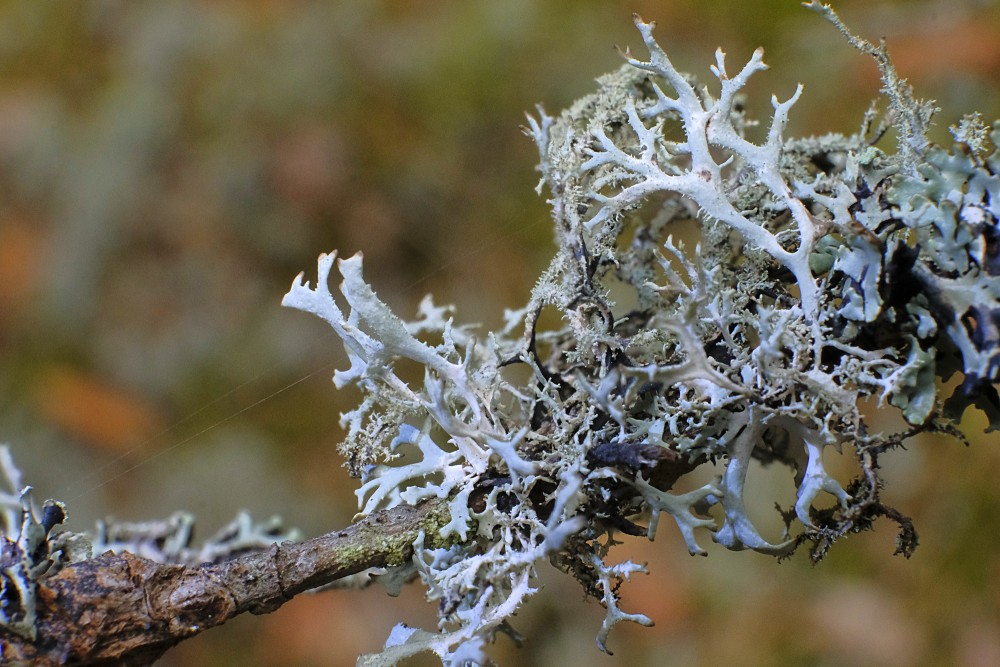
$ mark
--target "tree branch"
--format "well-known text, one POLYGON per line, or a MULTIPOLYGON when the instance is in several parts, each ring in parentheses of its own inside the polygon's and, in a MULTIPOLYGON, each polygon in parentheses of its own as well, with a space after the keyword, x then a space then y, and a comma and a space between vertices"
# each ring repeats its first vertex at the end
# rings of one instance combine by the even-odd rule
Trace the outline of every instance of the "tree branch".
POLYGON ((450 519, 446 499, 432 499, 415 507, 401 506, 375 513, 345 529, 302 542, 277 544, 264 551, 249 553, 221 563, 192 567, 159 563, 127 553, 117 555, 110 552, 67 567, 54 576, 38 581, 37 635, 34 641, 0 630, 0 659, 4 664, 61 665, 148 665, 181 641, 248 611, 257 615, 272 612, 298 594, 373 567, 404 565, 413 556, 413 545, 422 530, 428 547, 437 548, 448 542, 438 532, 450 519))

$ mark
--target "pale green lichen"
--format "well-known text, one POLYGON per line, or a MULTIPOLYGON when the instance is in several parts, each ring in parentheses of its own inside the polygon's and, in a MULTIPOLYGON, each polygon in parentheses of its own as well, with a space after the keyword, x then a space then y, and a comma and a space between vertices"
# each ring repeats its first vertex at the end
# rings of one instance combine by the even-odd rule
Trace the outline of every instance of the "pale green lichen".
MULTIPOLYGON (((809 2, 842 30, 852 44, 876 59, 900 142, 896 154, 872 146, 882 134, 870 109, 857 135, 786 139, 783 132, 801 87, 786 101, 772 100, 773 114, 763 143, 752 143, 739 95, 751 76, 766 69, 760 49, 732 76, 720 50, 711 69, 718 85, 704 86, 677 70, 652 36, 654 26, 635 19, 650 60, 625 55, 626 66, 598 80, 598 89, 555 118, 539 109, 526 131, 539 148, 540 191, 548 195, 558 249, 523 309, 507 312, 503 329, 483 337, 452 322, 452 310, 425 300, 411 323, 396 317, 362 278, 362 257, 320 256, 315 287, 299 276, 282 303, 325 319, 343 342, 351 366, 333 376, 337 386, 356 385, 364 395, 359 406, 343 415, 347 466, 362 481, 357 493, 362 514, 437 497, 443 509, 433 540, 417 537, 412 564, 386 574, 390 590, 416 572, 441 610, 437 632, 397 626, 381 653, 361 657, 360 665, 388 665, 425 650, 451 665, 482 664, 495 633, 515 634, 508 621, 535 591, 535 568, 547 561, 576 578, 608 610, 596 642, 605 651, 610 628, 624 620, 648 624, 649 618, 620 609, 617 587, 641 566, 607 563, 617 533, 655 537, 662 515, 673 517, 691 554, 706 554, 704 534, 726 548, 786 556, 807 542, 818 560, 837 539, 887 516, 899 524, 898 552, 909 556, 917 542, 909 519, 880 501, 879 456, 923 430, 957 434, 957 420, 970 404, 987 413, 990 429, 1000 428, 1000 151, 1000 124, 988 131, 978 116, 967 116, 952 133, 959 143, 951 150, 928 144, 926 129, 934 107, 915 99, 884 50, 849 33, 829 7, 809 2), (786 465, 798 489, 793 506, 781 511, 786 530, 765 537, 748 515, 744 500, 750 462, 786 465), (878 433, 864 403, 895 406, 912 427, 902 432, 878 433), (844 485, 827 472, 822 459, 830 450, 856 454, 859 475, 844 485), (672 493, 675 481, 718 461, 722 474, 687 493, 672 493), (957 371, 965 380, 946 402, 938 385, 957 371), (544 309, 557 311, 562 324, 544 331, 538 324, 544 309), (328 287, 334 264, 343 278, 340 301, 328 287), (421 380, 396 371, 402 362, 424 369, 421 380), (506 368, 525 367, 528 380, 510 380, 506 368)), ((156 547, 164 558, 187 560, 191 521, 181 514, 164 524, 126 526, 122 541, 110 529, 99 532, 98 543, 156 547)), ((27 552, 8 524, 3 589, 29 602, 36 561, 6 555, 27 552)), ((5 512, 27 522, 20 533, 38 547, 32 513, 15 488, 5 512)), ((218 540, 225 550, 263 532, 244 522, 218 540)), ((26 629, 31 621, 4 610, 7 627, 26 629)))
POLYGON ((421 650, 432 650, 448 665, 483 662, 483 646, 534 590, 530 583, 536 565, 547 560, 575 576, 609 611, 597 641, 604 651, 609 629, 620 620, 649 621, 619 609, 616 587, 639 566, 605 564, 615 532, 655 535, 660 515, 673 516, 692 554, 705 554, 697 533, 704 530, 725 547, 785 556, 807 541, 818 560, 836 539, 888 515, 900 525, 899 552, 909 555, 917 540, 908 519, 879 501, 878 456, 923 429, 956 433, 939 397, 938 380, 960 370, 966 382, 948 403, 953 418, 969 403, 993 402, 1000 364, 1000 261, 997 154, 988 155, 982 121, 968 117, 954 133, 964 147, 950 151, 928 144, 926 131, 933 106, 915 100, 909 86, 897 75, 885 49, 850 34, 829 7, 810 3, 841 29, 852 44, 876 59, 900 140, 898 154, 886 154, 868 141, 876 113, 868 111, 858 135, 785 140, 784 128, 802 87, 784 102, 774 99, 770 127, 760 145, 745 138, 750 122, 738 100, 750 76, 765 69, 760 49, 737 74, 727 74, 723 52, 715 54, 716 93, 677 70, 652 36, 653 24, 635 21, 651 57, 643 61, 626 52, 626 66, 598 80, 598 89, 555 118, 539 110, 526 131, 539 147, 540 192, 548 193, 558 249, 524 309, 508 314, 505 329, 480 342, 441 309, 423 309, 420 324, 399 322, 361 280, 361 256, 339 262, 346 315, 326 286, 333 256, 321 257, 316 288, 298 279, 283 303, 324 317, 344 340, 352 369, 335 377, 339 386, 353 381, 366 393, 360 409, 345 415, 347 460, 364 481, 358 493, 364 512, 434 496, 450 499, 455 547, 418 553, 417 566, 432 599, 440 600, 441 624, 438 633, 397 627, 382 654, 363 657, 361 665, 387 665, 421 650), (798 487, 795 505, 782 513, 788 529, 776 539, 764 537, 747 514, 743 499, 750 460, 787 465, 798 487), (913 428, 904 433, 878 434, 861 405, 868 398, 897 407, 913 428), (859 477, 845 487, 824 470, 823 453, 847 446, 858 454, 859 477), (726 461, 721 476, 685 495, 670 493, 674 481, 705 463, 726 461), (425 367, 423 384, 406 384, 392 366, 401 357, 425 367), (502 368, 526 364, 531 380, 517 386, 505 382, 502 368), (541 331, 538 316, 548 307, 561 313, 562 327, 541 331), (681 244, 670 235, 685 225, 698 229, 696 240, 681 244), (419 460, 404 465, 394 460, 401 446, 415 448, 419 460), (418 331, 444 339, 436 348, 418 340, 418 331), (721 505, 721 526, 706 514, 712 505, 721 505), (833 497, 834 507, 816 509, 822 496, 833 497), (648 512, 648 528, 631 523, 648 512))

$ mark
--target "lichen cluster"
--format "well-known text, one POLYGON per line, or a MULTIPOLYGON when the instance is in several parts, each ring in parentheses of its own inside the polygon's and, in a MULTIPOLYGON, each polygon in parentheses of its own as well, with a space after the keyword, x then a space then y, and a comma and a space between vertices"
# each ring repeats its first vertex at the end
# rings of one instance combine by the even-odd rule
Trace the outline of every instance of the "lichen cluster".
MULTIPOLYGON (((335 255, 321 256, 316 287, 298 278, 283 304, 324 317, 343 341, 352 365, 334 377, 338 387, 355 384, 365 396, 358 408, 342 416, 349 433, 341 448, 360 483, 361 512, 432 497, 450 499, 452 522, 441 531, 457 538, 451 549, 417 550, 416 568, 441 612, 438 632, 396 627, 382 654, 363 657, 362 665, 391 664, 418 651, 433 650, 447 665, 485 662, 482 649, 530 594, 535 567, 546 561, 576 577, 608 610, 597 640, 603 650, 610 627, 622 620, 650 622, 618 607, 618 585, 641 566, 607 563, 616 533, 655 535, 663 514, 673 517, 692 554, 703 554, 705 536, 724 546, 785 557, 804 543, 818 560, 837 538, 887 516, 899 524, 898 552, 908 556, 917 542, 908 518, 880 502, 879 455, 922 430, 957 434, 956 421, 969 403, 981 407, 999 429, 995 384, 1000 380, 1000 180, 999 125, 988 131, 976 116, 962 121, 952 150, 931 145, 924 135, 933 106, 915 100, 883 49, 846 34, 878 61, 901 149, 890 154, 874 146, 885 132, 869 111, 858 134, 787 140, 783 130, 801 87, 785 102, 774 99, 771 123, 760 143, 747 138, 754 124, 743 109, 739 90, 764 66, 762 50, 732 76, 718 50, 711 88, 678 71, 652 36, 653 25, 636 20, 650 59, 626 55, 623 68, 598 80, 598 89, 555 118, 539 109, 526 131, 540 149, 540 189, 550 202, 558 250, 523 309, 506 314, 504 328, 483 338, 452 322, 451 311, 425 299, 416 320, 406 323, 391 313, 362 278, 362 256, 338 260, 345 312, 327 286, 335 255), (781 514, 787 529, 777 539, 764 537, 748 515, 743 498, 748 468, 752 462, 787 465, 797 488, 796 501, 781 514), (827 448, 856 455, 859 475, 846 486, 827 473, 822 459, 827 448), (878 433, 863 405, 896 406, 911 427, 903 432, 878 433), (702 466, 722 463, 721 475, 686 494, 670 492, 675 482, 702 466), (957 371, 965 381, 946 404, 938 385, 957 371), (558 313, 557 327, 540 326, 545 312, 558 313), (421 367, 416 381, 399 368, 421 367)), ((829 7, 810 5, 842 27, 829 7)))
MULTIPOLYGON (((651 619, 619 607, 619 585, 644 567, 608 557, 619 533, 655 537, 664 514, 674 520, 691 554, 704 554, 707 537, 724 547, 785 557, 804 544, 818 560, 837 539, 887 516, 899 526, 898 552, 908 556, 918 541, 908 518, 880 501, 879 456, 923 431, 960 435, 956 424, 969 405, 986 412, 990 430, 1000 428, 1000 123, 988 128, 973 114, 953 129, 954 147, 934 146, 925 137, 933 106, 915 99, 884 50, 850 34, 827 6, 809 3, 877 61, 890 109, 882 126, 870 110, 856 135, 787 139, 783 131, 801 87, 786 101, 773 100, 770 124, 758 141, 740 94, 750 77, 766 68, 760 49, 733 75, 718 50, 709 87, 678 71, 653 37, 653 25, 636 20, 649 60, 625 54, 626 65, 599 80, 597 90, 554 118, 540 108, 525 131, 539 148, 540 190, 550 203, 558 251, 522 309, 506 312, 502 329, 483 336, 453 322, 453 310, 425 298, 412 322, 396 317, 362 278, 362 257, 320 256, 315 286, 299 275, 282 303, 325 319, 342 341, 351 365, 334 376, 335 385, 359 387, 363 400, 341 418, 348 433, 340 449, 357 478, 360 514, 432 498, 447 499, 451 520, 440 531, 452 546, 432 549, 419 537, 412 563, 380 577, 391 586, 418 574, 441 613, 436 631, 396 626, 382 653, 361 657, 362 665, 388 665, 429 649, 450 665, 486 663, 485 647, 499 631, 517 637, 509 619, 536 590, 535 569, 546 562, 576 578, 608 611, 596 641, 604 651, 610 630, 621 620, 649 624, 651 619), (786 466, 796 488, 795 501, 779 511, 785 530, 767 538, 750 518, 744 500, 748 469, 753 462, 786 466), (857 477, 839 482, 823 466, 830 449, 857 458, 857 477), (878 432, 871 406, 894 406, 910 426, 901 432, 878 432), (899 147, 891 153, 875 146, 894 125, 899 147), (691 483, 692 472, 713 467, 720 473, 706 483, 691 483), (956 372, 964 379, 949 397, 940 388, 956 372), (337 297, 328 286, 335 266, 343 280, 337 297)), ((91 548, 48 534, 63 514, 55 503, 37 520, 5 449, 0 454, 12 493, 0 497, 5 516, 1 624, 30 635, 33 582, 91 548)), ((98 548, 128 549, 171 562, 202 562, 288 537, 275 526, 240 519, 200 550, 190 548, 190 518, 179 514, 166 522, 104 527, 95 538, 98 548)))

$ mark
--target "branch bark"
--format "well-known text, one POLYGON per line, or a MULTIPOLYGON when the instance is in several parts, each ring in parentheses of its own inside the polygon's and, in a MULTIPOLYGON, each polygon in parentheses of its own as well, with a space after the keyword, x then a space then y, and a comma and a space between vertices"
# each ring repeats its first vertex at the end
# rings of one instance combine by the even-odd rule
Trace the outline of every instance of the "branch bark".
POLYGON ((223 562, 192 567, 159 563, 128 554, 116 555, 110 552, 62 569, 57 575, 38 581, 37 638, 31 640, 0 630, 0 664, 61 665, 148 665, 176 644, 247 611, 258 615, 272 612, 298 594, 373 567, 404 565, 413 555, 413 544, 423 530, 426 546, 436 549, 447 542, 438 532, 450 519, 447 500, 433 499, 415 507, 403 506, 375 513, 345 529, 299 543, 282 543, 223 562))

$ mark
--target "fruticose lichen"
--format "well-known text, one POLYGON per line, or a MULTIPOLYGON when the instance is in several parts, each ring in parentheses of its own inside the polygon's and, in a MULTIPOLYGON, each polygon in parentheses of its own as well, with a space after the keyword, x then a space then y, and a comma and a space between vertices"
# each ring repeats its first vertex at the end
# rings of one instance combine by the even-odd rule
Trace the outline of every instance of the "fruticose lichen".
MULTIPOLYGON (((450 665, 488 663, 484 650, 499 631, 517 637, 510 618, 536 590, 535 569, 546 561, 575 577, 608 611, 596 640, 604 651, 610 630, 621 621, 651 624, 649 617, 620 608, 619 586, 643 566, 608 561, 617 533, 654 537, 665 515, 673 518, 691 554, 704 554, 707 537, 732 550, 748 549, 782 558, 806 543, 817 561, 838 538, 886 517, 899 524, 898 553, 909 556, 918 541, 908 518, 880 501, 879 456, 925 430, 960 436, 956 423, 970 404, 986 413, 991 431, 1000 427, 1000 130, 971 114, 954 127, 952 148, 931 145, 925 134, 934 107, 918 100, 894 70, 885 49, 850 35, 828 7, 810 2, 878 63, 900 147, 891 153, 874 146, 884 133, 869 111, 857 135, 785 139, 785 125, 802 87, 785 101, 776 100, 763 142, 753 143, 739 91, 765 67, 760 49, 738 72, 729 75, 720 49, 710 70, 718 82, 709 88, 677 70, 653 37, 653 25, 636 18, 649 60, 626 54, 624 67, 598 80, 598 89, 555 118, 540 109, 525 131, 539 148, 540 191, 548 195, 558 249, 523 309, 506 313, 502 329, 484 336, 453 322, 451 310, 425 298, 414 321, 401 321, 377 296, 362 276, 362 256, 321 255, 315 287, 299 275, 282 303, 324 318, 343 342, 351 366, 333 376, 337 387, 356 385, 364 399, 341 419, 348 432, 341 449, 355 477, 361 514, 431 498, 448 499, 451 521, 440 530, 452 547, 431 549, 418 537, 413 563, 381 575, 391 590, 416 572, 440 608, 440 625, 435 631, 396 626, 381 653, 361 657, 361 665, 389 665, 428 649, 450 665), (767 538, 749 517, 743 496, 750 462, 786 465, 798 490, 792 505, 779 511, 786 530, 767 538), (831 449, 857 458, 857 478, 843 484, 826 471, 823 455, 831 449), (876 433, 872 405, 896 407, 910 426, 899 432, 876 433), (678 481, 716 464, 721 474, 685 493, 672 490, 678 481), (964 380, 950 397, 942 395, 942 382, 959 372, 964 380), (559 314, 560 326, 541 328, 543 310, 559 314), (328 287, 336 262, 342 302, 328 287), (417 382, 399 368, 416 364, 424 373, 417 382)), ((243 516, 200 549, 191 548, 191 518, 181 513, 164 522, 103 526, 89 539, 51 530, 65 516, 61 503, 47 502, 39 520, 6 449, 0 449, 0 465, 11 491, 0 493, 3 522, 0 625, 30 638, 36 582, 66 564, 111 547, 178 564, 211 561, 289 537, 272 524, 255 525, 243 516)))
POLYGON ((450 549, 417 549, 416 568, 441 613, 437 632, 397 626, 381 654, 364 656, 360 665, 387 665, 426 649, 453 665, 487 662, 483 649, 532 593, 535 568, 545 560, 575 577, 608 611, 597 641, 603 650, 610 628, 620 621, 651 622, 619 608, 617 589, 640 565, 606 561, 616 533, 654 536, 664 514, 674 518, 691 554, 705 554, 703 541, 784 557, 806 543, 817 561, 837 538, 888 517, 900 526, 897 552, 909 556, 918 541, 908 518, 880 502, 879 455, 923 430, 957 434, 956 421, 970 403, 988 412, 991 429, 1000 428, 996 383, 1000 378, 1000 157, 1000 124, 988 130, 975 115, 961 121, 951 150, 929 144, 925 134, 933 106, 917 100, 893 68, 886 51, 848 33, 828 6, 809 4, 844 30, 852 44, 876 58, 900 143, 894 154, 874 146, 882 135, 869 111, 857 135, 785 139, 785 124, 802 88, 785 101, 774 100, 770 125, 761 144, 751 141, 739 91, 765 67, 761 50, 732 75, 720 50, 711 69, 718 85, 704 86, 677 70, 653 37, 653 25, 635 19, 650 56, 645 61, 626 53, 624 67, 598 80, 598 89, 555 118, 539 109, 526 131, 539 148, 540 191, 549 197, 558 250, 523 309, 507 313, 503 329, 483 337, 453 323, 450 310, 425 299, 415 321, 405 322, 391 313, 362 278, 362 257, 321 256, 316 287, 298 277, 283 304, 324 317, 344 342, 351 368, 335 375, 336 386, 357 385, 365 398, 342 419, 349 432, 341 448, 361 485, 357 492, 362 513, 432 497, 450 499, 452 521, 441 531, 458 539, 450 549), (794 505, 780 512, 787 529, 776 539, 762 535, 743 504, 748 466, 753 462, 787 465, 798 489, 794 505), (894 405, 911 426, 903 432, 878 434, 864 405, 894 405), (822 457, 829 450, 854 452, 860 470, 846 486, 826 472, 822 457), (717 478, 684 494, 671 492, 674 483, 700 466, 725 463, 717 478), (423 367, 423 381, 406 382, 396 368, 405 360, 423 367), (965 380, 946 403, 938 386, 957 371, 965 380), (547 309, 558 311, 562 326, 543 331, 539 317, 547 309), (346 310, 328 289, 335 260, 346 310), (526 367, 526 381, 507 370, 526 367), (684 243, 672 234, 696 230, 684 243))

